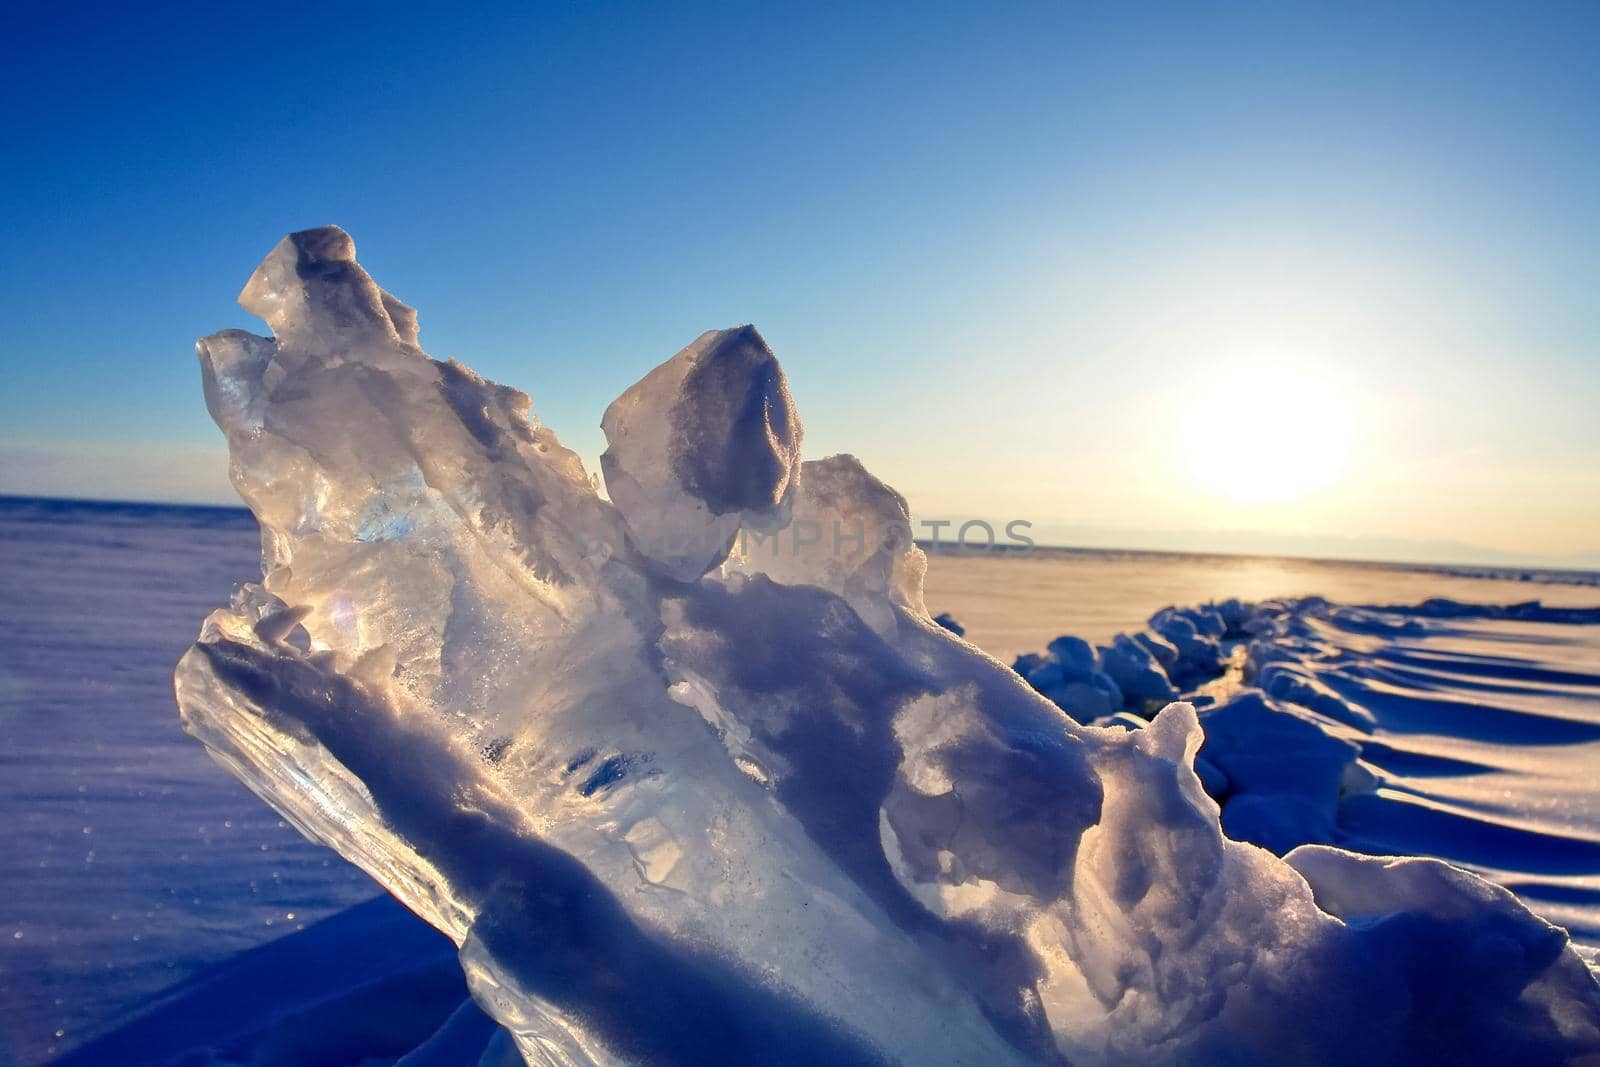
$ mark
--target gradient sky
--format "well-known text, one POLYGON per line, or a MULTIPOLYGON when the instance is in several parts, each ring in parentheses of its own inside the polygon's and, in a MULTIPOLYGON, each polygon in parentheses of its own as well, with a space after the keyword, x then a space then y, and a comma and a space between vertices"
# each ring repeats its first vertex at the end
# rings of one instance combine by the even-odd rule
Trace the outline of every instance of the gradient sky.
POLYGON ((797 5, 557 5, 501 13, 380 5, 131 5, 13 11, 1 46, 0 493, 231 501, 219 437, 204 412, 192 340, 226 326, 265 329, 233 304, 243 280, 285 231, 338 222, 380 284, 420 309, 424 346, 532 393, 538 415, 588 458, 604 448, 597 421, 609 399, 706 328, 754 321, 785 364, 814 456, 849 450, 908 495, 917 515, 1032 520, 1043 541, 1476 559, 1464 546, 1600 564, 1600 4, 797 5))

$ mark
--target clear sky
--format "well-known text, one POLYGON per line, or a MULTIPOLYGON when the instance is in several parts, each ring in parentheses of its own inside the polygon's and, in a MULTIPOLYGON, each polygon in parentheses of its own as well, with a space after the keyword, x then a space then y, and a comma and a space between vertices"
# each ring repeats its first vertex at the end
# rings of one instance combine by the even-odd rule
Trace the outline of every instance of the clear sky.
POLYGON ((1466 547, 1600 562, 1600 4, 728 5, 559 4, 501 11, 373 5, 26 5, 1 33, 0 492, 228 501, 220 439, 204 413, 192 340, 226 326, 265 329, 232 303, 251 269, 285 231, 338 222, 381 284, 420 309, 424 346, 530 392, 544 421, 588 458, 604 448, 597 421, 610 398, 706 328, 754 321, 785 364, 814 456, 849 450, 908 495, 917 515, 1029 520, 1051 542, 1468 558, 1466 547))

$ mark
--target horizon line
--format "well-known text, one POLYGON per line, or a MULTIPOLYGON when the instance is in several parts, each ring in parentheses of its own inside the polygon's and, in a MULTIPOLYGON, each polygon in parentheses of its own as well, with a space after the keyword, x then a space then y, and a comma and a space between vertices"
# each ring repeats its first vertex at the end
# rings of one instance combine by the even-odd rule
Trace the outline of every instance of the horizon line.
MULTIPOLYGON (((1600 575, 1600 565, 1574 564, 1562 567, 1556 559, 1545 565, 1512 562, 1498 563, 1371 557, 1350 557, 1205 548, 1188 549, 1076 544, 1038 543, 1026 546, 996 544, 981 548, 913 537, 914 543, 930 555, 976 557, 1021 557, 1036 551, 1103 553, 1117 553, 1172 557, 1207 557, 1298 561, 1361 566, 1382 566, 1421 570, 1464 568, 1485 572, 1484 578, 1515 571, 1553 575, 1600 575)), ((231 504, 102 497, 64 496, 0 492, 0 503, 21 502, 133 508, 235 512, 255 518, 250 509, 242 503, 231 504)))

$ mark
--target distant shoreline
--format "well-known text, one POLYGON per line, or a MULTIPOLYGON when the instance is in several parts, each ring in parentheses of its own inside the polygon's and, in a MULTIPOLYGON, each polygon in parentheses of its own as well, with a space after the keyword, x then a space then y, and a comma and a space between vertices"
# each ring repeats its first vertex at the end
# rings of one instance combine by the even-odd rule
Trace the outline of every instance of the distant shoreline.
POLYGON ((1600 569, 1539 567, 1515 565, 1422 562, 1406 560, 1347 558, 1281 553, 1232 552, 1215 550, 1186 550, 1047 545, 1024 547, 998 544, 990 548, 955 545, 947 542, 936 543, 919 539, 916 544, 931 555, 958 557, 1022 558, 1041 554, 1057 558, 1068 556, 1116 557, 1135 556, 1156 559, 1276 560, 1300 563, 1313 563, 1344 567, 1374 568, 1548 584, 1600 585, 1600 569))

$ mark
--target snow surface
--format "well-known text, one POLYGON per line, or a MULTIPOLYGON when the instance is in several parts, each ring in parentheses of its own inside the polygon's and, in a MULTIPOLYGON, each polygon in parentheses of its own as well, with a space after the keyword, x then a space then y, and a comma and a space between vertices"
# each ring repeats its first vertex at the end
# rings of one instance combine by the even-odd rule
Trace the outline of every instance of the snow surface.
MULTIPOLYGON (((768 564, 724 529, 772 531, 804 511, 891 532, 907 517, 904 501, 845 456, 796 467, 799 430, 778 365, 749 327, 707 335, 632 388, 607 420, 613 505, 599 498, 577 458, 528 418, 528 398, 420 351, 414 313, 371 282, 344 232, 331 228, 287 237, 249 281, 241 301, 271 324, 273 340, 230 330, 199 345, 209 407, 230 441, 235 482, 262 526, 264 577, 210 616, 176 676, 184 723, 229 769, 306 833, 337 848, 455 942, 472 992, 531 1062, 1411 1062, 1479 1051, 1531 1063, 1600 1054, 1600 988, 1563 934, 1478 877, 1431 862, 1374 862, 1333 850, 1274 854, 1227 838, 1193 764, 1204 737, 1192 705, 1173 703, 1140 729, 1086 727, 930 618, 921 605, 922 552, 892 532, 846 562, 826 543, 792 540, 799 557, 768 564), (694 452, 630 448, 631 434, 694 443, 694 452)), ((1183 679, 1216 670, 1230 623, 1221 611, 1163 616, 1146 648, 1183 679)), ((1053 655, 1063 679, 1116 699, 1098 667, 1081 680, 1085 648, 1067 641, 1053 655)))
MULTIPOLYGON (((1174 617, 1189 617, 1192 630, 1216 629, 1213 672, 1185 671, 1174 649, 1161 658, 1148 651, 1162 647, 1149 631, 1121 634, 1087 659, 1072 638, 1056 638, 1048 653, 1019 656, 1015 668, 1072 716, 1085 710, 1058 681, 1064 671, 1082 678, 1123 673, 1137 659, 1148 684, 1165 683, 1198 704, 1206 740, 1196 765, 1208 793, 1221 803, 1227 835, 1284 853, 1303 843, 1333 843, 1376 856, 1415 853, 1449 859, 1515 891, 1536 912, 1591 944, 1600 943, 1600 804, 1593 787, 1594 768, 1600 767, 1600 609, 1551 607, 1535 602, 1492 607, 1435 599, 1416 606, 1350 607, 1313 597, 1246 605, 1234 600, 1198 610, 1162 609, 1150 622, 1170 628, 1174 617)), ((1128 690, 1123 705, 1097 723, 1140 727, 1161 706, 1128 690)))
MULTIPOLYGON (((310 925, 374 894, 372 882, 333 853, 306 840, 224 775, 180 729, 172 711, 170 667, 193 638, 193 617, 226 594, 240 571, 256 562, 254 521, 240 510, 0 500, 0 815, 0 1053, 0 1064, 35 1064, 90 1040, 143 1009, 173 986, 193 980, 237 954, 310 925)), ((87 1061, 108 1064, 150 1062, 119 1056, 87 1061)))

